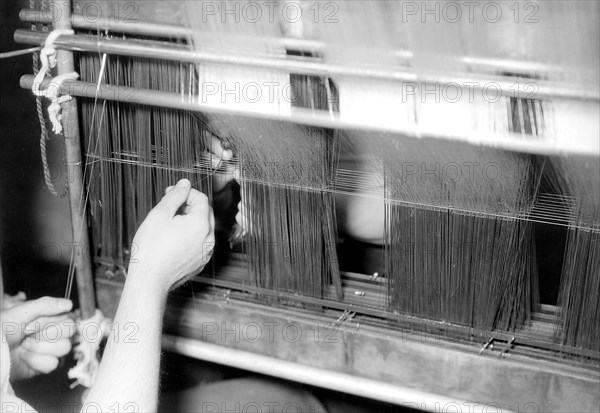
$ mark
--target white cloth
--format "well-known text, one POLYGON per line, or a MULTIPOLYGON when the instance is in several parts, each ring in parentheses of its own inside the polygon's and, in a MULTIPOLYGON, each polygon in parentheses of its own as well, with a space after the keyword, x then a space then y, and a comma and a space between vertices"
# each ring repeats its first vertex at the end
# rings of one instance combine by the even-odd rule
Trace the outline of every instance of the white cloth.
MULTIPOLYGON (((10 350, 1 325, 2 321, 0 317, 0 393, 14 395, 12 388, 9 381, 10 369, 10 350)), ((3 282, 1 260, 0 262, 0 312, 3 308, 4 302, 3 282)))
POLYGON ((8 344, 3 333, 0 328, 1 343, 0 341, 0 393, 14 395, 14 393, 9 381, 10 367, 10 352, 8 344))

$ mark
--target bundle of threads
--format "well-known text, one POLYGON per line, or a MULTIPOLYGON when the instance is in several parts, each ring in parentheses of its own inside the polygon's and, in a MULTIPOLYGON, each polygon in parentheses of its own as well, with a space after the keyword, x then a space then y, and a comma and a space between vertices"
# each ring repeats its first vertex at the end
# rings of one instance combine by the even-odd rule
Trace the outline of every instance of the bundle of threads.
POLYGON ((381 144, 385 167, 386 203, 386 272, 389 282, 389 302, 391 310, 437 320, 464 325, 484 330, 511 330, 521 325, 535 308, 536 274, 532 223, 521 219, 527 216, 534 203, 539 173, 528 156, 458 144, 434 143, 393 139, 381 144))
MULTIPOLYGON (((248 211, 244 244, 252 286, 322 298, 333 284, 338 300, 343 299, 341 277, 337 260, 337 225, 334 188, 338 177, 339 131, 242 116, 207 114, 193 115, 164 108, 152 108, 130 103, 83 103, 85 142, 93 172, 89 175, 90 211, 96 256, 122 263, 134 252, 128 249, 135 230, 167 185, 186 176, 201 190, 210 194, 210 168, 201 168, 207 148, 202 136, 209 131, 227 143, 237 156, 242 202, 248 211)), ((529 219, 537 199, 543 161, 528 155, 448 141, 409 138, 405 136, 354 130, 347 132, 368 146, 384 185, 385 209, 384 257, 388 311, 489 331, 518 329, 529 320, 539 302, 534 225, 529 219)), ((80 55, 82 80, 178 92, 184 99, 195 96, 219 108, 233 105, 265 114, 294 114, 295 107, 326 112, 345 120, 356 119, 424 127, 435 131, 453 127, 457 135, 467 130, 517 134, 530 141, 562 133, 553 123, 571 102, 552 102, 503 96, 495 105, 476 97, 476 102, 425 102, 421 93, 401 101, 402 84, 378 80, 303 75, 250 67, 236 67, 215 63, 191 64, 109 57, 102 77, 101 56, 80 55), (255 82, 263 99, 232 102, 224 92, 255 82), (291 99, 272 98, 268 83, 278 82, 278 89, 291 84, 291 99), (217 86, 217 94, 206 95, 206 85, 217 86), (452 121, 455 114, 468 122, 452 121), (365 112, 365 101, 373 103, 365 112)), ((347 23, 354 18, 382 24, 311 25, 302 20, 303 33, 328 45, 321 54, 286 48, 276 41, 286 32, 281 22, 202 21, 201 10, 191 2, 186 7, 191 36, 187 43, 195 50, 218 50, 224 53, 321 60, 327 63, 376 69, 409 65, 418 73, 437 71, 464 74, 476 66, 460 56, 485 55, 496 58, 520 58, 524 52, 513 53, 491 31, 482 39, 465 38, 472 28, 462 25, 393 25, 391 21, 399 7, 387 2, 347 2, 340 6, 347 23), (390 50, 413 50, 411 65, 390 50)), ((578 212, 568 217, 570 227, 564 262, 559 304, 562 309, 557 338, 564 344, 598 350, 599 289, 598 210, 598 159, 550 158, 558 193, 579 200, 578 212)), ((589 78, 590 57, 571 49, 569 70, 549 73, 549 80, 597 83, 597 74, 589 78)), ((561 54, 548 47, 534 49, 538 61, 564 66, 562 51, 569 45, 561 43, 561 54)), ((548 16, 555 18, 566 8, 561 4, 549 6, 548 16)), ((578 22, 578 14, 566 13, 570 26, 578 22)), ((514 36, 521 31, 504 24, 504 32, 514 36)), ((527 45, 539 38, 528 31, 527 45)), ((559 35, 547 32, 550 44, 559 35)))
MULTIPOLYGON (((131 245, 135 232, 148 213, 164 194, 165 188, 183 177, 189 179, 196 188, 210 195, 211 180, 206 177, 210 169, 199 167, 208 154, 203 137, 206 131, 201 120, 196 115, 167 108, 153 107, 136 104, 134 94, 128 103, 105 101, 82 101, 82 128, 87 159, 87 184, 89 191, 89 214, 91 218, 93 247, 96 256, 109 262, 116 262, 121 269, 135 253, 135 245, 131 245)), ((102 76, 102 57, 91 54, 82 54, 79 58, 80 71, 82 79, 93 82, 101 81, 108 84, 186 93, 196 88, 193 65, 161 61, 109 56, 102 76)))

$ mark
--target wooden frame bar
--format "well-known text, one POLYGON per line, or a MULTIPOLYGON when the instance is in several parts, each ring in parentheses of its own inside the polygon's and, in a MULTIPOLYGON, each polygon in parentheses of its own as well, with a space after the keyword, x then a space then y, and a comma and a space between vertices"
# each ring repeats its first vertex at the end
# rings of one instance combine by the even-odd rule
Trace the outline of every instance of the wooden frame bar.
MULTIPOLYGON (((70 80, 65 80, 58 89, 60 93, 74 96, 172 108, 176 109, 227 115, 235 115, 277 121, 289 122, 320 127, 373 132, 374 139, 379 134, 397 134, 404 137, 453 140, 484 146, 543 155, 559 155, 563 154, 594 155, 599 149, 597 145, 589 145, 585 140, 581 143, 568 139, 556 141, 546 140, 540 136, 533 140, 522 140, 522 135, 513 133, 502 135, 496 135, 488 133, 475 133, 456 135, 452 134, 442 135, 437 132, 429 132, 423 128, 414 128, 409 126, 401 128, 390 128, 383 125, 366 125, 358 121, 341 120, 339 114, 294 107, 292 115, 267 113, 258 111, 252 111, 246 108, 218 106, 202 102, 197 96, 188 96, 156 90, 150 90, 70 80)), ((34 77, 30 75, 23 75, 20 82, 22 88, 31 89, 34 77)), ((41 84, 41 90, 49 86, 51 81, 47 80, 41 84)))
MULTIPOLYGON (((292 73, 316 76, 344 76, 369 79, 444 85, 452 84, 464 88, 483 89, 491 85, 504 96, 520 98, 531 98, 532 94, 531 86, 521 78, 477 75, 467 78, 456 76, 418 74, 401 68, 387 69, 364 67, 349 67, 324 63, 311 58, 295 58, 233 54, 226 54, 210 50, 192 51, 188 46, 163 42, 128 40, 85 35, 59 36, 54 43, 55 47, 73 51, 84 51, 186 62, 223 64, 281 71, 292 73)), ((594 89, 583 89, 577 86, 546 81, 536 81, 535 99, 552 98, 587 100, 600 101, 600 92, 594 89)), ((15 42, 36 45, 42 44, 48 36, 44 33, 18 28, 14 35, 15 42)))
MULTIPOLYGON (((408 407, 438 412, 443 411, 503 411, 539 412, 548 411, 596 411, 600 401, 600 372, 594 367, 544 360, 533 357, 507 353, 501 358, 502 347, 480 353, 481 346, 477 344, 462 344, 431 335, 382 329, 354 321, 336 324, 339 314, 313 313, 297 309, 273 308, 234 299, 225 294, 221 296, 197 292, 193 303, 179 297, 170 301, 165 320, 163 348, 192 357, 233 366, 292 380, 302 381, 302 373, 294 373, 287 364, 280 371, 246 360, 241 367, 237 357, 259 355, 308 367, 312 373, 320 370, 325 377, 331 373, 355 376, 358 381, 378 381, 406 393, 392 394, 383 391, 378 394, 355 394, 403 404, 408 407), (227 360, 227 353, 217 360, 217 347, 231 350, 236 358, 227 360)), ((123 284, 101 277, 97 281, 99 305, 109 315, 115 310, 123 284)), ((324 382, 320 386, 337 389, 333 381, 328 387, 324 382)))
MULTIPOLYGON (((73 246, 75 250, 74 262, 76 274, 79 302, 82 319, 93 317, 96 308, 91 258, 85 212, 86 197, 84 196, 83 169, 79 128, 79 120, 77 99, 62 103, 62 119, 65 147, 65 154, 67 166, 68 192, 73 238, 73 246)), ((69 51, 59 50, 57 54, 57 70, 59 75, 74 72, 75 68, 73 53, 69 51)), ((66 30, 71 29, 70 16, 70 3, 63 1, 55 0, 55 6, 60 8, 62 12, 60 17, 55 24, 53 28, 66 30)))

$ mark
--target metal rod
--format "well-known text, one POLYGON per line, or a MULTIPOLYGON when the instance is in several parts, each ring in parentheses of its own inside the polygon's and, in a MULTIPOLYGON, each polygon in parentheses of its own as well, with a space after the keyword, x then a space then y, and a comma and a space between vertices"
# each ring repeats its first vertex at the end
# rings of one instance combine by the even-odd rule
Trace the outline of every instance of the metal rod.
MULTIPOLYGON (((107 31, 119 33, 170 39, 189 39, 191 35, 191 31, 186 27, 163 24, 138 21, 129 23, 105 17, 91 19, 77 13, 73 13, 71 17, 71 22, 73 27, 79 29, 102 31, 107 31)), ((315 52, 320 52, 325 48, 322 42, 312 40, 286 37, 281 38, 270 38, 268 41, 285 48, 315 52)), ((49 13, 41 10, 22 9, 19 14, 21 22, 48 24, 54 20, 49 13)), ((264 39, 259 39, 259 41, 267 41, 264 39)))
MULTIPOLYGON (((94 316, 96 307, 93 280, 91 258, 85 212, 85 204, 81 148, 79 128, 78 102, 74 99, 62 104, 62 121, 64 132, 65 152, 67 167, 68 191, 73 238, 73 247, 75 251, 75 264, 79 303, 83 320, 94 316)), ((73 53, 65 50, 57 50, 57 70, 59 75, 74 72, 75 70, 73 53)), ((60 16, 54 25, 55 29, 71 29, 70 18, 70 2, 59 0, 53 0, 55 6, 61 10, 60 16)))
MULTIPOLYGON (((598 147, 571 146, 570 142, 562 142, 563 146, 542 136, 537 136, 535 140, 523 139, 522 135, 513 133, 502 135, 497 135, 486 132, 466 132, 462 134, 441 134, 437 131, 430 131, 422 127, 395 127, 379 124, 366 124, 359 120, 341 119, 340 114, 295 107, 291 115, 256 111, 233 105, 213 105, 203 102, 196 96, 186 96, 176 93, 102 84, 69 80, 65 80, 58 89, 60 93, 79 97, 94 98, 127 103, 138 104, 225 115, 236 115, 275 121, 281 121, 333 129, 356 130, 367 131, 375 133, 392 134, 415 138, 442 139, 460 141, 477 145, 543 155, 577 154, 586 155, 598 152, 598 147)), ((33 75, 23 75, 20 81, 20 86, 25 89, 31 89, 34 79, 33 75)), ((48 87, 51 81, 47 79, 41 84, 41 89, 48 87)))
MULTIPOLYGON (((528 99, 539 99, 548 98, 600 100, 600 92, 595 88, 582 89, 573 85, 536 80, 526 81, 522 78, 477 75, 468 78, 443 74, 424 74, 408 71, 404 68, 390 69, 345 66, 324 63, 313 58, 304 58, 281 56, 262 56, 215 52, 207 50, 201 51, 192 51, 188 46, 166 42, 110 38, 85 35, 59 36, 54 43, 56 48, 74 51, 92 52, 184 62, 221 64, 250 67, 268 70, 276 70, 291 73, 334 78, 339 76, 403 82, 417 86, 427 84, 439 87, 451 86, 469 90, 491 90, 504 96, 528 99)), ((48 34, 24 29, 18 29, 13 36, 17 43, 39 45, 45 41, 48 34)))
MULTIPOLYGON (((74 13, 71 18, 72 26, 79 29, 103 31, 107 30, 111 32, 147 36, 158 38, 170 38, 187 39, 191 37, 190 29, 178 26, 140 21, 128 23, 111 18, 101 17, 91 19, 79 14, 74 13)), ((491 68, 507 72, 528 74, 557 72, 561 71, 562 67, 535 62, 500 59, 483 58, 470 56, 468 57, 459 57, 458 60, 464 64, 491 68)), ((259 41, 270 42, 277 46, 314 53, 323 53, 326 49, 326 45, 320 41, 297 38, 283 37, 279 38, 259 39, 259 41)), ((48 24, 53 20, 48 12, 40 10, 22 9, 19 14, 21 22, 48 24)), ((413 59, 413 53, 408 50, 396 50, 392 52, 394 57, 405 60, 413 59)))
POLYGON ((19 56, 40 51, 43 48, 40 46, 41 47, 36 47, 19 50, 10 51, 8 52, 4 52, 0 53, 0 59, 16 57, 19 56))
MULTIPOLYGON (((316 386, 385 402, 414 407, 425 408, 435 412, 435 406, 454 405, 462 406, 466 401, 426 392, 415 390, 404 386, 392 384, 301 364, 210 343, 163 334, 162 345, 164 349, 194 358, 243 369, 279 378, 316 386)), ((486 411, 488 406, 475 405, 473 412, 486 411)))
MULTIPOLYGON (((167 38, 186 38, 189 33, 187 28, 180 26, 134 21, 136 22, 127 22, 109 18, 98 17, 90 18, 77 13, 73 13, 70 18, 72 27, 76 28, 94 30, 108 30, 121 33, 144 35, 167 38)), ((30 9, 22 9, 19 13, 19 17, 22 22, 46 24, 53 23, 55 17, 53 11, 30 9)))

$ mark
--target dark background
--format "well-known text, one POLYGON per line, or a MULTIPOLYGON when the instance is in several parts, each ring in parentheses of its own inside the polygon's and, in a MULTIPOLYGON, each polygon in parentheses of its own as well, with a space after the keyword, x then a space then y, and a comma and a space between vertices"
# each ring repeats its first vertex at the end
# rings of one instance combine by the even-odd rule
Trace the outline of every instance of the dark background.
MULTIPOLYGON (((39 146, 40 128, 35 109, 35 101, 30 91, 23 90, 18 86, 21 75, 33 73, 31 55, 0 60, 0 241, 6 291, 10 294, 20 290, 26 291, 31 298, 45 291, 51 291, 50 285, 60 286, 59 295, 63 295, 66 282, 66 272, 61 276, 51 278, 50 273, 60 273, 69 261, 69 249, 68 244, 71 240, 68 202, 65 198, 57 199, 50 194, 44 184, 39 146)), ((16 28, 25 27, 18 19, 18 13, 21 8, 28 7, 28 1, 0 1, 1 19, 1 51, 8 51, 31 46, 15 44, 12 37, 16 28)), ((57 188, 62 188, 64 175, 62 148, 62 138, 52 135, 48 144, 48 157, 54 182, 57 188)))

